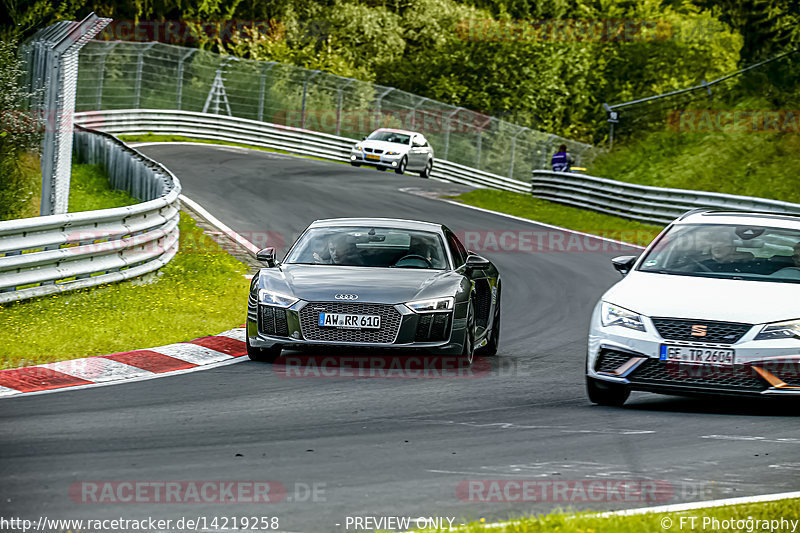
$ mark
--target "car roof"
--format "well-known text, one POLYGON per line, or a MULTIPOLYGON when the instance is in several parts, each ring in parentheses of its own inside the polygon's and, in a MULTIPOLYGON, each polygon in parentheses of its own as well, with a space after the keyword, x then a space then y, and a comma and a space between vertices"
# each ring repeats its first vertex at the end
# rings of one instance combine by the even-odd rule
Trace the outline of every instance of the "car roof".
POLYGON ((413 135, 418 134, 418 132, 413 132, 415 131, 408 130, 389 128, 379 128, 375 130, 374 129, 373 133, 376 131, 386 131, 395 133, 399 133, 413 135))
POLYGON ((373 226, 397 229, 407 229, 440 232, 444 227, 440 224, 424 221, 390 218, 333 218, 331 219, 322 219, 314 221, 308 228, 329 227, 354 226, 373 226))
POLYGON ((800 229, 800 213, 782 213, 762 211, 747 211, 716 209, 698 209, 687 212, 673 223, 677 225, 692 224, 709 224, 768 226, 792 229, 800 229))

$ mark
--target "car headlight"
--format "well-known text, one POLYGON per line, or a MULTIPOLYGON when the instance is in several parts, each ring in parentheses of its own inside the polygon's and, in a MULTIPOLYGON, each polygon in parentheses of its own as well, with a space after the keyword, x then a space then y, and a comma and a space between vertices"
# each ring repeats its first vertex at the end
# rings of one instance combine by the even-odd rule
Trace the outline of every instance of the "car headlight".
POLYGON ((756 336, 754 340, 759 340, 782 339, 794 337, 795 338, 800 339, 800 319, 769 324, 765 325, 762 329, 756 336))
POLYGON ((443 298, 420 300, 409 302, 405 304, 408 307, 413 311, 418 313, 433 312, 444 312, 452 310, 454 305, 454 297, 446 297, 443 298))
POLYGON ((384 153, 386 154, 384 155, 393 156, 400 155, 399 152, 393 151, 388 151, 384 153))
POLYGON ((362 151, 362 147, 359 145, 355 145, 353 149, 356 151, 362 152, 360 151, 362 151))
POLYGON ((645 331, 645 327, 640 315, 628 310, 607 302, 602 302, 601 309, 601 319, 602 325, 606 327, 616 325, 640 331, 645 331))
POLYGON ((289 307, 299 300, 299 298, 263 289, 259 289, 259 303, 280 307, 289 307))

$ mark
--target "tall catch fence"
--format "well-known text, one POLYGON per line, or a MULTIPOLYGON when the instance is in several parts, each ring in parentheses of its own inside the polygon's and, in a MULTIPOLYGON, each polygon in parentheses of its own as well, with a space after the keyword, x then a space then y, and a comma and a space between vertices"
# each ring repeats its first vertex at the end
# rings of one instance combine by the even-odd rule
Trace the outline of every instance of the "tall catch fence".
POLYGON ((528 182, 532 169, 548 168, 550 159, 560 144, 566 144, 581 166, 586 166, 596 154, 593 146, 513 124, 500 119, 388 87, 280 63, 240 59, 200 50, 153 42, 91 41, 81 50, 76 111, 135 109, 177 110, 218 114, 359 139, 379 127, 394 127, 422 131, 434 148, 436 157, 486 172, 528 182))

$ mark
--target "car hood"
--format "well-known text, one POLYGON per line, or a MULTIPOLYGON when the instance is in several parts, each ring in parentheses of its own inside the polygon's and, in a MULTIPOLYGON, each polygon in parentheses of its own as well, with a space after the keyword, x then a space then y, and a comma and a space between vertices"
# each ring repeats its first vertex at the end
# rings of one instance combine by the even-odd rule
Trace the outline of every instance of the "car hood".
POLYGON ((307 301, 334 301, 337 294, 358 294, 357 302, 384 303, 393 304, 432 297, 451 296, 456 294, 462 277, 454 272, 418 269, 355 267, 328 265, 284 265, 270 269, 263 269, 260 278, 260 286, 297 297, 307 301))
POLYGON ((633 271, 605 293, 602 299, 646 316, 690 318, 758 324, 800 318, 800 284, 720 279, 652 273, 633 271))
POLYGON ((404 144, 385 142, 387 141, 370 140, 366 140, 359 143, 362 147, 367 147, 375 149, 379 149, 384 151, 394 151, 400 153, 405 153, 409 150, 409 146, 404 144))

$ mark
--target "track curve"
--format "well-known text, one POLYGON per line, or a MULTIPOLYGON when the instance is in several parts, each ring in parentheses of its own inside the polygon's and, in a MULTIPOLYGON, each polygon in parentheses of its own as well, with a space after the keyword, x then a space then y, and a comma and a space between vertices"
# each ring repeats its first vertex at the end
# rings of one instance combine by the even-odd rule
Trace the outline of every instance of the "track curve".
MULTIPOLYGON (((606 509, 644 506, 648 502, 592 501, 481 502, 461 500, 456 487, 465 480, 534 480, 538 481, 640 479, 664 480, 674 489, 667 503, 785 491, 796 488, 800 448, 800 426, 792 406, 748 401, 682 399, 634 393, 624 409, 590 406, 583 390, 583 367, 589 315, 598 296, 618 278, 608 261, 619 250, 565 252, 484 251, 501 269, 504 285, 502 347, 488 374, 472 379, 289 379, 269 365, 249 361, 196 373, 110 387, 4 400, 0 405, 0 516, 83 518, 267 515, 280 517, 281 529, 293 531, 335 531, 344 529, 345 517, 360 515, 485 517, 489 521, 564 507, 606 509), (101 480, 274 480, 288 487, 294 500, 265 506, 242 504, 86 504, 73 502, 68 491, 73 482, 101 480), (315 501, 305 501, 291 489, 316 484, 321 490, 315 501)), ((250 238, 289 242, 315 218, 343 216, 386 216, 439 221, 459 232, 520 235, 552 229, 451 204, 399 189, 435 192, 464 190, 457 185, 265 152, 207 146, 161 145, 140 148, 179 176, 186 194, 232 228, 250 238)), ((590 248, 603 247, 590 238, 590 248)))

